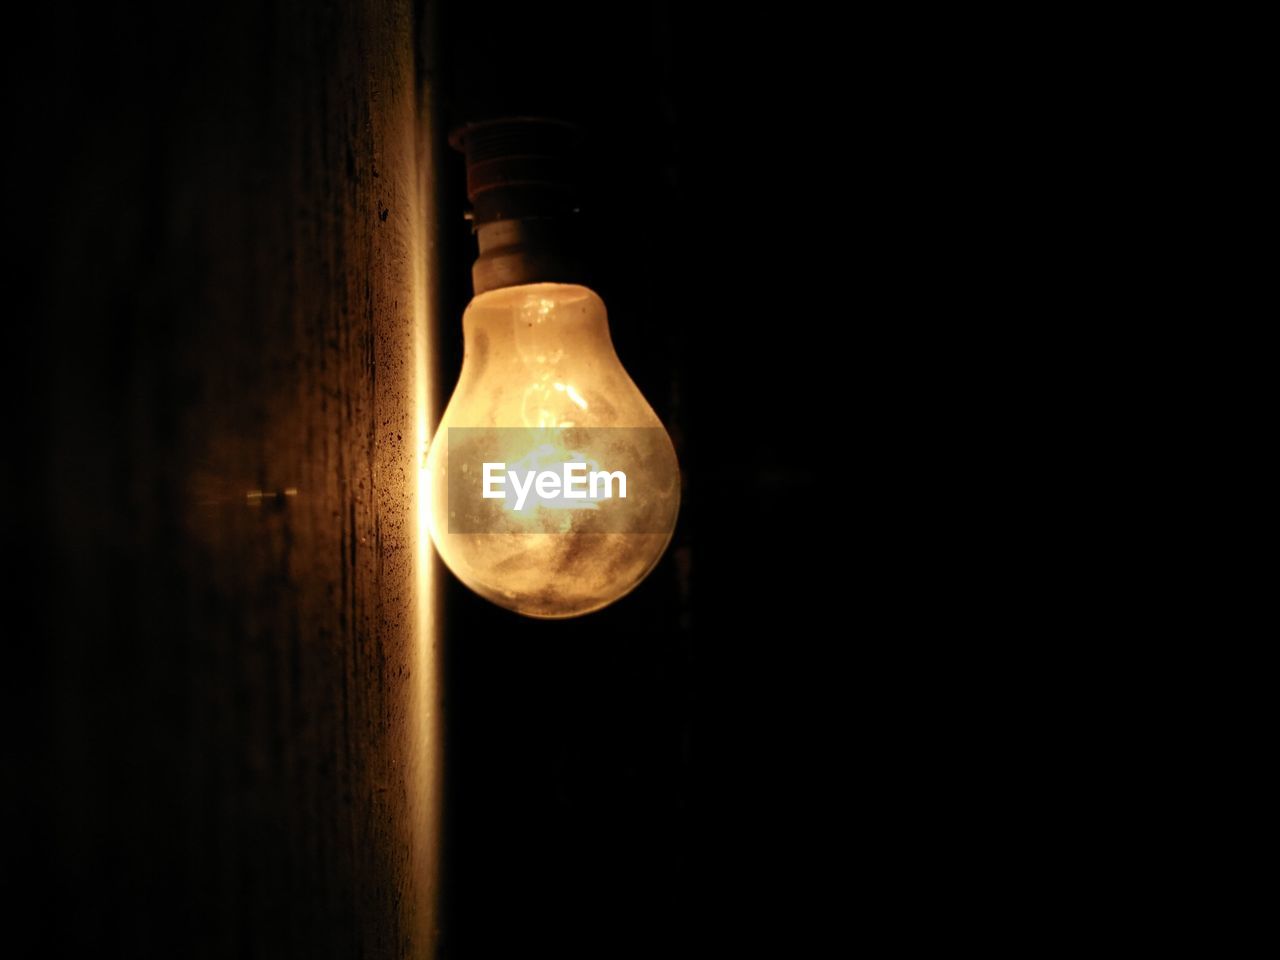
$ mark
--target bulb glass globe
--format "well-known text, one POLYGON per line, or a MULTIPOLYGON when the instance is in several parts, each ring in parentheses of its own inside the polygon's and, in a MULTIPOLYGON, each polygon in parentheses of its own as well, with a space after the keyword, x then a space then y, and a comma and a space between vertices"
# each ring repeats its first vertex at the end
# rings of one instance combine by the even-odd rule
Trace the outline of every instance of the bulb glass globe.
POLYGON ((465 349, 461 375, 428 452, 431 536, 444 562, 469 588, 501 606, 535 618, 564 618, 598 610, 628 593, 654 568, 670 541, 680 503, 679 469, 670 436, 621 364, 611 340, 604 302, 589 288, 577 284, 537 283, 488 290, 471 300, 463 319, 465 349))

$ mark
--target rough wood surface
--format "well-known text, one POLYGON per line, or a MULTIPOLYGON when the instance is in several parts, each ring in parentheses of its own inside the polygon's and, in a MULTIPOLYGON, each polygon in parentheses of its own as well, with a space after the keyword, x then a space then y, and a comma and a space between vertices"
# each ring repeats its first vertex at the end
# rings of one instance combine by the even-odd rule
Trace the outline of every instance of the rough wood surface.
POLYGON ((74 949, 84 956, 382 958, 429 956, 434 938, 439 755, 429 571, 418 545, 416 477, 427 416, 425 335, 430 299, 429 98, 420 40, 427 10, 408 2, 273 1, 208 5, 196 17, 167 6, 61 14, 30 35, 65 40, 14 68, 18 122, 39 150, 12 215, 26 226, 29 326, 20 359, 39 368, 13 383, 39 413, 22 457, 28 478, 6 494, 37 515, 28 590, 36 710, 26 804, 33 901, 61 904, 69 920, 41 928, 46 957, 74 949))

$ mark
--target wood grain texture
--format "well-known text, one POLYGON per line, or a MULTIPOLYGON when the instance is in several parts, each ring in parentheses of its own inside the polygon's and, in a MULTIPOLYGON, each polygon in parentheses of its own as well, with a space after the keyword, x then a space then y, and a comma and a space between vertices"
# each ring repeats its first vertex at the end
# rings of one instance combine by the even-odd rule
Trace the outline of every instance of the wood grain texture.
POLYGON ((39 719, 24 749, 30 762, 24 883, 35 906, 59 905, 60 923, 40 925, 45 956, 393 958, 430 956, 434 939, 439 762, 429 554, 419 551, 416 483, 431 399, 425 339, 430 310, 430 95, 421 40, 429 9, 409 2, 271 0, 211 5, 178 20, 172 7, 60 14, 43 27, 63 42, 15 67, 27 138, 39 151, 27 197, 8 211, 27 227, 28 330, 20 354, 39 363, 13 382, 33 411, 24 479, 5 498, 28 513, 5 530, 33 544, 24 606, 33 623, 28 695, 39 719))

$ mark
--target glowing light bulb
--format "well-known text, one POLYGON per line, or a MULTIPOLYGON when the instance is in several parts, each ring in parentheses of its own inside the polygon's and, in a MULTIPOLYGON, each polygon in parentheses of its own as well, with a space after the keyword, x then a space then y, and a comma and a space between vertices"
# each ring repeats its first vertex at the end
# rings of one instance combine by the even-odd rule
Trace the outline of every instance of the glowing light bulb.
POLYGON ((463 317, 465 352, 460 377, 426 458, 431 487, 430 532, 443 561, 468 587, 501 606, 533 617, 564 618, 598 610, 628 593, 653 569, 670 541, 680 501, 679 469, 669 435, 622 365, 612 345, 604 303, 592 290, 578 284, 539 282, 490 289, 473 298, 463 317))

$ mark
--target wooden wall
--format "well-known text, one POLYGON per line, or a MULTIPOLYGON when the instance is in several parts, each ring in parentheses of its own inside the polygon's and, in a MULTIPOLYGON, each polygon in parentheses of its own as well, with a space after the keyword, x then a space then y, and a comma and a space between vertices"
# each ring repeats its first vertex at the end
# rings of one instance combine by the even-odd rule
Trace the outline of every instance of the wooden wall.
POLYGON ((11 141, 5 221, 23 240, 5 264, 14 272, 5 399, 16 407, 4 490, 17 656, 6 678, 15 808, 6 872, 44 956, 393 958, 430 956, 435 937, 439 772, 433 570, 418 535, 417 470, 435 402, 427 337, 434 299, 430 7, 399 0, 339 4, 297 0, 44 11, 13 36, 5 74, 11 141))

